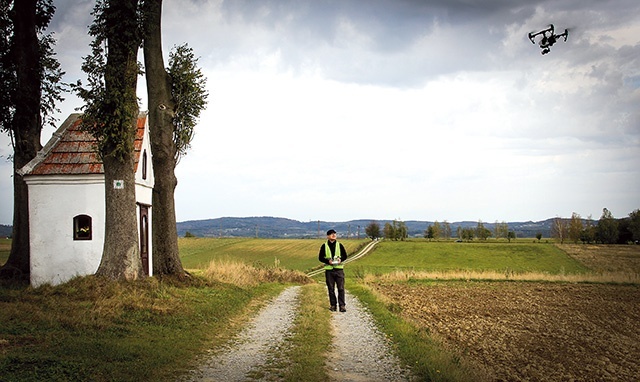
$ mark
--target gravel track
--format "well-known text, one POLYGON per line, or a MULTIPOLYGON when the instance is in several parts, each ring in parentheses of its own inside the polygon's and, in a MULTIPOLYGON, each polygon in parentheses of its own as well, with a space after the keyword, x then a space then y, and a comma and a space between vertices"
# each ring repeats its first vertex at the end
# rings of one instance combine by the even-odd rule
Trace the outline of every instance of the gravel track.
POLYGON ((186 381, 223 381, 228 382, 253 380, 249 373, 257 371, 270 360, 270 354, 274 353, 282 345, 294 322, 298 305, 298 297, 301 286, 287 287, 280 295, 263 308, 260 312, 240 333, 235 340, 224 349, 209 360, 202 366, 191 374, 186 381))
POLYGON ((400 367, 400 362, 390 351, 388 340, 376 327, 370 313, 365 310, 357 298, 346 292, 345 296, 347 308, 347 313, 333 312, 332 325, 334 333, 333 345, 327 360, 327 366, 331 380, 349 382, 374 381, 409 381, 408 371, 400 367))
MULTIPOLYGON (((260 312, 240 333, 228 346, 217 352, 198 369, 191 372, 184 381, 240 381, 273 380, 273 376, 261 373, 263 367, 275 359, 291 330, 296 317, 299 304, 298 298, 301 286, 287 287, 279 296, 267 304, 260 312)), ((388 339, 377 329, 371 316, 356 298, 347 292, 346 299, 348 311, 332 313, 333 342, 327 362, 327 370, 332 381, 358 382, 367 381, 408 381, 408 370, 400 368, 398 359, 391 354, 388 339)))

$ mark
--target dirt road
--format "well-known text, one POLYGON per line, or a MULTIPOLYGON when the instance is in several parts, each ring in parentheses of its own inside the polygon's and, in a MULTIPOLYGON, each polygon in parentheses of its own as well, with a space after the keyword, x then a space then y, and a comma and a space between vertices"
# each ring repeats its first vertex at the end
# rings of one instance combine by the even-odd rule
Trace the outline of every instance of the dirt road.
MULTIPOLYGON (((206 360, 200 368, 191 372, 186 381, 271 381, 278 380, 276 376, 268 372, 268 365, 277 361, 277 357, 284 352, 279 351, 285 344, 286 338, 291 335, 299 304, 298 299, 301 286, 287 287, 278 297, 271 301, 248 323, 235 340, 206 360)), ((377 330, 372 318, 355 297, 347 293, 347 313, 338 312, 332 313, 333 342, 325 364, 330 380, 346 382, 408 381, 408 372, 400 367, 398 359, 394 357, 389 349, 389 344, 382 333, 377 330)))
POLYGON ((205 361, 200 368, 192 372, 187 381, 241 381, 254 380, 251 373, 259 373, 259 369, 277 354, 276 350, 283 344, 293 324, 296 314, 300 286, 286 288, 281 294, 262 309, 259 313, 239 334, 230 344, 205 361))

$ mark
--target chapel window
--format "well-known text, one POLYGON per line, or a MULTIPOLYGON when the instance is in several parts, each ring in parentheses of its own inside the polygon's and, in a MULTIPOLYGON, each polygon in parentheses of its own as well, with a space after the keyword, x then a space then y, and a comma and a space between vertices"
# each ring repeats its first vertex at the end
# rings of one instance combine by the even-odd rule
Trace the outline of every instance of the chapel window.
POLYGON ((87 215, 78 215, 73 218, 73 224, 74 240, 92 240, 92 218, 87 215))
POLYGON ((142 179, 145 180, 147 179, 147 154, 146 150, 143 151, 142 160, 142 179))

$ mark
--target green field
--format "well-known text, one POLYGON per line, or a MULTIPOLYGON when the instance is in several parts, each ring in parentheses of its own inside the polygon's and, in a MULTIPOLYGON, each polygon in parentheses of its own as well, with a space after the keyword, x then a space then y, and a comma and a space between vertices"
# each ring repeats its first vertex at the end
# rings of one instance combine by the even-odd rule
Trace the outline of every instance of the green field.
MULTIPOLYGON (((280 267, 307 272, 321 265, 317 259, 319 249, 324 241, 313 239, 265 239, 243 238, 179 238, 179 246, 182 262, 184 269, 206 269, 212 260, 233 261, 238 261, 258 267, 266 267, 279 265, 280 267)), ((369 240, 339 240, 345 247, 349 254, 353 254, 369 240)))
POLYGON ((357 261, 357 265, 374 274, 381 274, 396 271, 417 271, 440 272, 457 271, 529 273, 570 274, 588 272, 587 268, 569 256, 555 245, 526 242, 474 242, 470 243, 442 242, 431 242, 420 240, 403 242, 393 241, 384 241, 377 245, 373 253, 357 261))
MULTIPOLYGON (((581 274, 590 270, 554 245, 527 241, 509 242, 474 242, 470 243, 442 242, 430 242, 423 240, 411 240, 409 241, 381 241, 371 253, 349 266, 361 268, 372 274, 381 274, 399 271, 449 272, 454 271, 495 272, 565 274, 581 274)), ((227 238, 181 238, 179 244, 183 266, 187 269, 202 269, 207 267, 211 260, 236 260, 256 266, 274 266, 277 262, 280 267, 306 272, 319 266, 316 256, 322 240, 227 238)), ((351 255, 367 240, 344 240, 343 243, 351 255)))
MULTIPOLYGON (((430 242, 422 240, 408 241, 381 241, 372 253, 352 265, 366 269, 368 273, 381 274, 396 271, 417 271, 440 272, 458 271, 497 272, 565 274, 578 274, 588 272, 588 268, 572 258, 555 245, 528 241, 506 242, 473 242, 469 243, 441 242, 430 242)), ((318 250, 324 241, 315 239, 265 239, 243 238, 179 238, 179 246, 184 269, 205 269, 212 260, 231 261, 238 261, 257 267, 272 267, 277 265, 284 268, 307 272, 320 266, 317 257, 318 250)), ((369 240, 341 240, 350 255, 356 252, 369 240)), ((0 239, 0 264, 4 264, 9 255, 10 239, 0 239)))

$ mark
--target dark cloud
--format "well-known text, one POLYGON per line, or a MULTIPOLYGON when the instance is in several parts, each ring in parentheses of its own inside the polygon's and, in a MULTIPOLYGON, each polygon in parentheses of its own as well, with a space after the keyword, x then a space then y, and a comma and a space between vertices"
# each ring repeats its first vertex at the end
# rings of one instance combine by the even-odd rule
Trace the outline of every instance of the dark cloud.
MULTIPOLYGON (((221 142, 218 135, 205 142, 206 131, 219 133, 273 131, 262 126, 280 126, 285 116, 305 107, 310 109, 286 125, 297 137, 308 132, 299 125, 331 125, 344 136, 350 133, 359 136, 346 152, 357 155, 359 148, 417 156, 406 162, 409 181, 418 172, 427 176, 433 169, 413 168, 429 143, 452 161, 470 155, 471 170, 465 165, 449 169, 441 182, 443 189, 457 182, 461 185, 451 192, 472 188, 457 173, 481 176, 484 184, 495 184, 495 180, 483 178, 497 173, 520 174, 530 179, 531 197, 513 195, 511 201, 497 200, 496 204, 523 205, 563 183, 568 191, 578 180, 585 185, 570 191, 570 195, 589 195, 590 204, 613 199, 615 183, 628 182, 627 190, 638 189, 637 165, 640 140, 640 30, 640 2, 634 0, 182 0, 164 2, 163 33, 166 55, 172 45, 187 42, 201 58, 200 62, 210 77, 212 99, 203 124, 199 140, 209 156, 212 142, 221 142), (560 30, 570 28, 569 40, 555 45, 545 57, 527 38, 527 34, 552 23, 560 30), (388 141, 371 140, 372 148, 361 140, 372 135, 352 129, 361 121, 368 131, 385 131, 390 126, 402 132, 395 147, 388 141), (503 162, 515 162, 505 172, 495 160, 489 172, 477 159, 493 153, 485 147, 501 147, 514 151, 503 162), (323 109, 325 100, 339 98, 345 93, 349 98, 323 109), (611 170, 616 172, 606 175, 613 181, 603 182, 592 175, 611 170), (445 144, 425 133, 444 134, 445 144), (291 99, 282 88, 300 95, 291 99)), ((94 0, 55 0, 56 12, 50 26, 58 40, 56 51, 70 83, 81 77, 80 68, 82 57, 89 53, 88 27, 94 0)), ((211 176, 226 189, 251 189, 237 174, 247 170, 233 169, 233 155, 240 153, 239 163, 263 147, 248 148, 245 134, 224 139, 243 141, 242 147, 227 152, 220 168, 234 175, 223 181, 211 176)), ((260 154, 264 167, 257 178, 268 176, 268 169, 277 169, 276 179, 287 165, 268 162, 273 150, 260 154)), ((564 206, 547 203, 543 218, 561 213, 564 206)), ((440 199, 453 210, 456 200, 445 191, 440 199)), ((382 170, 376 174, 382 184, 396 184, 382 170)), ((317 202, 314 197, 293 208, 304 211, 317 202)), ((568 206, 587 216, 594 206, 568 206)), ((638 201, 635 195, 625 199, 623 212, 638 201)), ((265 135, 260 146, 279 147, 265 135)), ((355 165, 370 153, 365 152, 350 158, 355 165)), ((417 189, 415 206, 423 201, 424 190, 417 189)), ((199 168, 216 168, 208 157, 199 168)), ((184 179, 190 201, 194 200, 188 179, 184 179)), ((196 151, 185 159, 191 161, 204 153, 196 151)), ((206 179, 198 172, 197 183, 206 179)), ((305 188, 320 190, 322 184, 305 188)), ((63 113, 73 109, 63 105, 63 113)), ((292 184, 300 182, 298 174, 292 184)))
MULTIPOLYGON (((452 1, 443 0, 432 1, 389 0, 357 1, 236 0, 222 2, 222 18, 227 23, 238 23, 263 30, 262 50, 279 52, 288 70, 303 71, 311 67, 319 70, 328 77, 339 81, 397 86, 420 86, 435 76, 467 70, 492 70, 496 67, 512 67, 529 64, 521 59, 525 53, 540 53, 527 44, 526 33, 546 27, 548 23, 556 23, 559 30, 572 27, 570 44, 576 44, 601 34, 599 28, 627 23, 632 20, 633 9, 640 10, 640 5, 630 1, 613 4, 599 1, 515 1, 505 0, 483 1, 464 0, 452 1), (520 45, 505 48, 504 43, 515 31, 520 45), (499 56, 507 54, 509 62, 499 56)), ((222 52, 221 59, 237 56, 246 47, 242 42, 233 46, 231 41, 222 52)), ((589 52, 576 52, 575 59, 595 59, 589 52)), ((228 36, 232 40, 243 40, 244 36, 228 36)))

